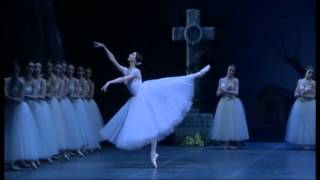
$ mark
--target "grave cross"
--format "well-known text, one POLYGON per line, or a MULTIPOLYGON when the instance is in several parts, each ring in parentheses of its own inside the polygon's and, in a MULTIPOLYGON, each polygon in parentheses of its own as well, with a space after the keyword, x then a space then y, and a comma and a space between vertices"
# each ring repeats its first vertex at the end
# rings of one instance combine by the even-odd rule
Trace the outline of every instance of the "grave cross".
POLYGON ((173 27, 172 30, 172 40, 175 41, 180 41, 182 40, 186 42, 186 73, 188 74, 193 72, 196 70, 198 62, 197 61, 199 56, 200 50, 200 48, 199 43, 203 40, 214 40, 214 27, 201 27, 200 24, 200 10, 196 9, 187 9, 186 14, 186 27, 173 27))
MULTIPOLYGON (((172 41, 186 41, 186 73, 189 74, 199 70, 198 69, 200 52, 200 42, 204 40, 214 40, 214 27, 200 27, 200 10, 196 9, 186 9, 186 27, 172 27, 172 41)), ((195 89, 195 93, 194 100, 193 111, 199 111, 200 101, 200 91, 199 84, 196 80, 195 89)))

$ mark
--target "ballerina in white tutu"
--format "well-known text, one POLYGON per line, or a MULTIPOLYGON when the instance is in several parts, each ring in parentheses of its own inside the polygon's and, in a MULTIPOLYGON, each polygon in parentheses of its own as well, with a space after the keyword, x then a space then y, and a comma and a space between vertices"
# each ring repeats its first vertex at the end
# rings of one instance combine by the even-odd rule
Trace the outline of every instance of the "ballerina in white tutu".
POLYGON ((102 88, 102 92, 106 92, 107 88, 112 84, 121 83, 125 83, 130 92, 133 96, 127 102, 109 121, 100 131, 102 138, 113 143, 119 148, 129 150, 136 149, 148 144, 151 144, 151 148, 150 159, 155 168, 157 168, 156 160, 159 155, 156 151, 157 141, 161 140, 174 131, 174 129, 183 119, 192 106, 192 100, 194 92, 194 80, 203 76, 209 71, 211 65, 208 65, 200 71, 195 73, 183 76, 162 78, 160 79, 146 81, 142 82, 142 78, 140 70, 136 66, 141 64, 142 56, 136 52, 131 53, 128 58, 129 66, 128 68, 123 66, 118 63, 114 56, 102 43, 94 42, 94 47, 100 47, 104 49, 110 60, 122 74, 123 76, 107 82, 102 88))
POLYGON ((54 100, 55 98, 53 98, 53 102, 54 109, 56 113, 55 115, 57 126, 59 126, 60 134, 59 132, 58 139, 61 158, 61 156, 67 160, 70 160, 70 155, 69 151, 71 142, 72 141, 69 130, 68 122, 70 118, 67 117, 72 113, 72 111, 67 114, 65 114, 65 110, 63 105, 64 103, 63 99, 65 98, 65 81, 63 72, 63 68, 62 64, 58 63, 55 65, 55 69, 54 74, 56 78, 56 84, 54 88, 55 96, 56 97, 57 101, 54 100))
POLYGON ((291 110, 288 121, 287 128, 286 136, 285 140, 290 143, 296 144, 303 145, 305 149, 310 149, 310 145, 311 146, 315 144, 316 115, 316 103, 315 99, 316 89, 316 82, 312 79, 313 73, 313 69, 310 65, 306 69, 306 73, 304 78, 298 80, 294 95, 297 98, 294 103, 291 110))
MULTIPOLYGON (((37 134, 38 134, 36 145, 39 149, 38 154, 39 159, 34 162, 39 166, 40 164, 39 158, 43 158, 43 142, 41 139, 41 130, 39 129, 37 117, 36 116, 40 117, 37 113, 41 113, 40 104, 38 103, 38 99, 39 97, 37 93, 38 85, 35 80, 33 76, 35 65, 33 62, 29 62, 27 68, 27 72, 24 78, 24 98, 31 110, 34 121, 37 134)), ((22 165, 27 166, 25 163, 22 165)), ((34 166, 33 162, 31 165, 34 166)))
POLYGON ((89 141, 86 148, 90 151, 92 152, 97 149, 100 149, 101 147, 100 145, 99 134, 93 122, 96 117, 91 110, 87 101, 86 102, 86 98, 88 95, 90 88, 89 84, 85 77, 85 72, 83 67, 79 66, 77 71, 78 75, 77 82, 77 89, 78 93, 79 101, 84 110, 84 112, 86 116, 83 116, 85 121, 86 121, 85 126, 87 133, 88 131, 87 136, 89 141))
POLYGON ((51 163, 53 163, 52 157, 58 153, 58 147, 56 135, 56 127, 53 122, 51 111, 47 102, 45 101, 46 97, 46 80, 42 78, 42 66, 38 61, 34 67, 34 81, 35 85, 33 89, 33 93, 38 99, 34 101, 29 101, 30 106, 36 121, 39 130, 41 141, 41 149, 40 158, 48 160, 51 163))
POLYGON ((218 103, 210 131, 210 138, 214 140, 223 141, 225 142, 225 149, 229 149, 229 148, 233 149, 238 148, 230 145, 230 141, 236 141, 238 142, 249 139, 248 131, 245 113, 244 108, 241 102, 237 97, 239 93, 239 81, 235 76, 234 78, 235 72, 235 65, 229 65, 226 77, 220 78, 217 90, 217 96, 221 97, 218 103))
MULTIPOLYGON (((67 139, 66 141, 67 131, 66 126, 64 121, 62 117, 62 113, 61 108, 58 101, 59 95, 59 91, 61 84, 62 83, 59 83, 58 79, 54 72, 54 66, 51 62, 47 62, 47 71, 45 75, 46 82, 46 93, 48 98, 48 102, 50 109, 53 121, 54 128, 56 136, 57 144, 59 152, 60 153, 52 158, 56 159, 60 159, 62 157, 63 153, 64 150, 67 149, 67 139)), ((57 68, 56 71, 59 71, 59 68, 57 68)))
POLYGON ((20 74, 20 67, 15 62, 14 67, 14 71, 10 77, 5 78, 4 91, 6 99, 5 108, 5 162, 10 163, 11 170, 20 170, 20 167, 16 165, 16 161, 22 161, 24 166, 28 166, 29 165, 23 161, 30 161, 32 166, 37 169, 36 161, 39 159, 40 155, 39 137, 38 130, 35 123, 31 110, 29 106, 24 100, 24 82, 23 78, 19 76, 20 74))
MULTIPOLYGON (((103 126, 103 119, 101 113, 97 104, 94 99, 95 85, 93 81, 91 80, 92 70, 89 68, 87 68, 85 73, 85 77, 88 83, 88 91, 86 96, 88 108, 89 114, 91 115, 90 122, 91 123, 93 124, 94 128, 95 137, 98 142, 101 142, 102 140, 100 136, 99 131, 103 126)), ((99 150, 101 150, 101 147, 98 147, 99 150)))

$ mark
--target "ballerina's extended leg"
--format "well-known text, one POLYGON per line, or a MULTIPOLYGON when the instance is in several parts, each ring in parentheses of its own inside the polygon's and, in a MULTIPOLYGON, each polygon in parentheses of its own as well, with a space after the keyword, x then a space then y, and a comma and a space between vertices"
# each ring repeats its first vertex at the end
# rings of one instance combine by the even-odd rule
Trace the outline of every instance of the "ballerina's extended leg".
POLYGON ((151 144, 151 150, 150 155, 151 161, 155 168, 157 168, 157 163, 156 161, 159 155, 156 151, 157 145, 157 141, 153 141, 151 144))
POLYGON ((204 67, 199 71, 195 73, 190 74, 188 75, 195 78, 199 78, 203 76, 210 70, 211 66, 209 65, 207 65, 204 67))

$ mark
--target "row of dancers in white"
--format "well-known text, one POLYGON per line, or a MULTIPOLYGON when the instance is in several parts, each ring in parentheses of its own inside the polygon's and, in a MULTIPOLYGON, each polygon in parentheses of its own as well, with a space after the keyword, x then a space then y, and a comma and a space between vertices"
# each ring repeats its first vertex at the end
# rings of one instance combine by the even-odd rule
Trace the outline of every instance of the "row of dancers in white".
POLYGON ((60 159, 64 158, 69 160, 72 155, 86 156, 90 152, 101 149, 100 145, 101 139, 99 135, 99 131, 103 125, 102 117, 97 105, 93 98, 94 92, 94 84, 91 78, 92 69, 85 69, 79 66, 77 70, 77 78, 73 76, 75 69, 74 65, 63 63, 54 65, 50 62, 47 63, 47 71, 43 76, 42 71, 42 65, 39 63, 28 62, 27 71, 24 77, 20 77, 20 66, 15 62, 13 72, 10 77, 5 78, 5 86, 4 90, 6 99, 5 110, 5 162, 8 163, 13 170, 18 170, 22 167, 27 167, 31 166, 37 168, 40 164, 40 160, 45 160, 52 164, 54 159, 60 159))
MULTIPOLYGON (((115 57, 107 47, 103 43, 93 42, 94 47, 103 49, 112 63, 120 72, 122 76, 111 81, 107 81, 101 90, 106 92, 109 86, 113 84, 122 83, 126 85, 132 96, 108 122, 100 131, 102 138, 111 142, 121 149, 131 150, 139 148, 145 145, 151 144, 150 161, 157 169, 157 159, 159 155, 156 150, 157 142, 161 140, 174 131, 174 129, 183 119, 192 106, 192 99, 194 92, 194 81, 205 75, 211 69, 209 64, 197 72, 183 76, 161 78, 142 82, 141 72, 136 66, 141 64, 143 57, 135 51, 128 56, 129 67, 126 67, 119 64, 115 57)), ((241 102, 237 97, 239 93, 239 81, 235 76, 235 65, 229 65, 226 77, 220 78, 217 92, 217 96, 221 97, 216 110, 210 132, 210 138, 214 140, 225 141, 225 148, 233 148, 228 141, 241 141, 249 139, 249 135, 244 108, 241 102)), ((313 69, 308 67, 304 78, 299 80, 294 94, 297 98, 290 113, 286 137, 286 141, 297 144, 308 145, 315 145, 315 81, 312 79, 313 69)))

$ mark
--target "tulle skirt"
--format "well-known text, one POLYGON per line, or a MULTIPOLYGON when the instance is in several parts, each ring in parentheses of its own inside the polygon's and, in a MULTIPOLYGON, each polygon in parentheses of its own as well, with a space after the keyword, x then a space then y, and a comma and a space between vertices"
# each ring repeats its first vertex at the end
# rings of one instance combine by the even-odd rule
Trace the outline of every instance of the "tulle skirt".
POLYGON ((288 142, 296 144, 307 145, 313 145, 315 144, 316 122, 316 101, 313 99, 298 98, 294 103, 290 113, 288 122, 287 127, 286 138, 284 139, 288 142))
POLYGON ((68 149, 68 134, 67 123, 63 118, 61 103, 58 102, 57 98, 53 97, 48 101, 51 112, 54 125, 56 127, 55 130, 57 141, 59 151, 60 150, 64 150, 68 149))
POLYGON ((183 120, 186 114, 190 109, 192 105, 192 101, 194 90, 194 76, 189 76, 170 77, 146 81, 141 86, 137 94, 129 99, 125 104, 111 119, 100 131, 101 137, 105 140, 107 140, 113 143, 119 148, 129 150, 136 149, 148 144, 155 140, 161 140, 173 132, 175 127, 183 120))
POLYGON ((51 115, 50 110, 48 105, 45 101, 41 100, 29 100, 28 103, 30 106, 37 125, 37 127, 39 131, 41 142, 41 147, 40 158, 45 159, 46 159, 58 153, 58 148, 54 124, 51 115))
POLYGON ((18 103, 18 102, 7 101, 5 105, 5 144, 4 142, 5 148, 5 162, 13 162, 17 160, 36 160, 40 158, 40 139, 38 129, 30 108, 26 102, 22 102, 18 103))
POLYGON ((84 144, 84 141, 82 140, 80 126, 80 121, 77 117, 77 114, 81 113, 79 112, 74 110, 73 104, 71 102, 68 98, 62 98, 60 102, 62 110, 63 118, 64 122, 65 121, 67 129, 67 135, 66 137, 68 142, 67 147, 70 150, 78 150, 82 148, 84 144))
POLYGON ((224 141, 238 141, 245 140, 249 139, 249 137, 246 119, 244 108, 239 98, 235 97, 236 96, 230 97, 224 96, 219 100, 213 120, 211 129, 210 130, 209 134, 211 139, 215 140, 224 141))
POLYGON ((87 149, 95 149, 100 147, 99 142, 95 137, 96 137, 95 133, 93 126, 89 121, 93 117, 90 117, 88 113, 86 108, 87 108, 85 103, 82 99, 78 98, 71 101, 76 112, 77 118, 78 121, 81 134, 81 137, 84 143, 84 148, 87 149))
POLYGON ((92 99, 90 100, 85 100, 86 105, 87 107, 87 111, 90 118, 89 119, 89 123, 92 125, 93 131, 96 141, 100 142, 103 139, 100 136, 99 131, 103 126, 103 119, 100 111, 98 106, 94 100, 92 99))

